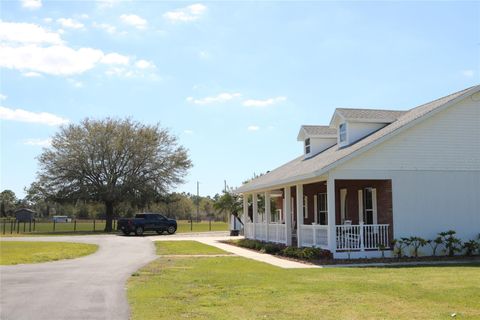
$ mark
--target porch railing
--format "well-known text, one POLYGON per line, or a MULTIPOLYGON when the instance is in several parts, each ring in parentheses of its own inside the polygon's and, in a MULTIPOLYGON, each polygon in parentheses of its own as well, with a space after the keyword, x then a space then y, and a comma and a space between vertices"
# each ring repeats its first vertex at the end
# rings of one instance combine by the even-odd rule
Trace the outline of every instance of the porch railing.
POLYGON ((382 247, 386 248, 390 248, 389 233, 389 224, 377 224, 371 225, 361 224, 359 225, 336 225, 336 246, 337 250, 361 250, 359 251, 374 249, 378 249, 382 247))
POLYGON ((313 247, 328 246, 328 225, 300 225, 300 233, 299 246, 304 247, 313 247))
POLYGON ((256 223, 254 228, 252 221, 245 223, 245 230, 244 232, 245 238, 254 239, 254 238, 258 240, 279 243, 286 243, 286 233, 285 224, 275 223, 256 223))

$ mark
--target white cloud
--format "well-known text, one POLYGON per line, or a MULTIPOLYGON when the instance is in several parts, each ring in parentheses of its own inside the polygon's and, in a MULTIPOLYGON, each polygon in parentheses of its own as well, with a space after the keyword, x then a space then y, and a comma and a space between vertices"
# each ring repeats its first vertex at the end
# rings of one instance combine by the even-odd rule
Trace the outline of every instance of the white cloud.
POLYGON ((252 99, 246 100, 243 102, 243 105, 249 107, 265 107, 277 104, 286 100, 286 97, 280 96, 279 97, 264 99, 266 100, 256 100, 252 99))
POLYGON ((93 25, 93 27, 104 30, 105 31, 108 33, 112 34, 116 32, 117 30, 115 26, 109 24, 103 23, 98 23, 94 22, 93 25))
POLYGON ((50 23, 53 22, 53 19, 49 17, 45 18, 42 20, 46 23, 50 23))
POLYGON ((21 0, 22 7, 33 10, 35 9, 39 9, 42 5, 42 1, 40 0, 21 0))
POLYGON ((205 12, 207 8, 205 5, 199 3, 197 4, 189 5, 189 6, 175 10, 167 12, 162 16, 169 21, 176 22, 188 22, 198 20, 205 12))
POLYGON ((463 76, 471 78, 472 77, 473 77, 475 73, 474 70, 469 69, 467 70, 463 70, 462 73, 463 76))
POLYGON ((0 41, 5 42, 23 44, 54 44, 58 45, 63 43, 58 33, 51 32, 35 24, 28 23, 24 23, 6 22, 0 21, 0 41))
POLYGON ((41 75, 40 73, 34 72, 25 72, 21 74, 23 75, 23 76, 31 78, 36 77, 40 77, 41 75))
POLYGON ((3 94, 0 94, 0 101, 6 100, 7 98, 7 96, 3 94))
POLYGON ((185 130, 184 129, 184 133, 190 135, 194 133, 194 131, 189 129, 185 130))
POLYGON ((116 52, 106 53, 96 48, 72 48, 64 44, 58 32, 51 32, 35 24, 21 23, 8 23, 0 21, 0 67, 17 70, 27 77, 34 77, 43 74, 62 76, 68 76, 80 74, 102 65, 110 68, 122 66, 121 70, 114 70, 109 73, 125 76, 145 76, 147 71, 151 73, 156 68, 153 63, 142 59, 138 60, 116 52))
POLYGON ((154 64, 148 61, 144 60, 138 60, 137 62, 136 60, 135 66, 140 69, 147 69, 155 67, 154 64))
POLYGON ((114 64, 124 65, 128 65, 129 63, 130 58, 127 56, 116 53, 109 53, 111 54, 106 54, 101 60, 102 63, 111 65, 114 64))
POLYGON ((204 105, 218 103, 224 103, 239 97, 242 95, 239 93, 221 93, 215 96, 207 97, 200 99, 196 99, 192 97, 188 97, 186 100, 191 103, 199 105, 204 105))
POLYGON ((69 120, 56 115, 50 113, 42 112, 37 113, 21 109, 13 109, 6 107, 0 106, 0 119, 7 120, 17 121, 22 122, 34 123, 45 124, 51 126, 55 126, 65 124, 69 122, 69 120))
POLYGON ((247 130, 250 131, 259 131, 260 129, 260 127, 255 125, 251 125, 247 127, 247 130))
POLYGON ((60 18, 56 20, 60 24, 65 28, 78 29, 82 29, 84 28, 84 24, 77 21, 73 19, 69 18, 60 18))
POLYGON ((147 25, 147 21, 137 15, 131 14, 122 14, 120 17, 121 20, 126 24, 134 27, 138 29, 145 29, 147 25))
POLYGON ((16 47, 0 46, 0 66, 11 69, 17 69, 26 72, 33 72, 57 75, 65 75, 80 74, 95 67, 100 62, 104 55, 101 50, 89 48, 81 48, 76 50, 66 46, 59 46, 41 47, 34 45, 16 47))
POLYGON ((47 147, 49 147, 51 144, 51 139, 49 138, 45 139, 31 138, 32 139, 27 139, 22 142, 26 145, 36 146, 47 147))

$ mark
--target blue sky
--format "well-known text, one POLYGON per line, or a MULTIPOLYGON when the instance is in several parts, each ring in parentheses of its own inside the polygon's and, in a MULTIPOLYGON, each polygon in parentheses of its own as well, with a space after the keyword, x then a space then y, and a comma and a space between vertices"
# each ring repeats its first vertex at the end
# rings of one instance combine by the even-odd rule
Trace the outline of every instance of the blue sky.
POLYGON ((301 124, 328 124, 335 107, 356 107, 406 109, 479 83, 480 4, 476 2, 168 2, 142 1, 24 1, 1 1, 0 51, 1 137, 0 189, 11 189, 23 197, 23 188, 34 181, 37 169, 36 158, 62 123, 77 122, 83 118, 128 117, 146 123, 159 123, 172 131, 189 151, 194 167, 178 191, 196 192, 196 180, 200 181, 201 195, 212 195, 222 190, 224 179, 231 186, 238 186, 253 174, 273 169, 302 153, 302 145, 295 140, 301 124))

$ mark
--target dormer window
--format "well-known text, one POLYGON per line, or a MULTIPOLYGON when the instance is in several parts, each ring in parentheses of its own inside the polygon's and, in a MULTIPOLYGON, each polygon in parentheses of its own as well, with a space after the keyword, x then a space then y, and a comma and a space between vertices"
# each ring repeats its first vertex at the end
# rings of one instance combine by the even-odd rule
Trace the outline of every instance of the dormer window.
POLYGON ((310 152, 310 138, 306 138, 308 139, 305 139, 305 154, 309 154, 310 152))
POLYGON ((346 141, 346 123, 342 123, 341 125, 340 123, 339 130, 339 141, 342 142, 346 141))

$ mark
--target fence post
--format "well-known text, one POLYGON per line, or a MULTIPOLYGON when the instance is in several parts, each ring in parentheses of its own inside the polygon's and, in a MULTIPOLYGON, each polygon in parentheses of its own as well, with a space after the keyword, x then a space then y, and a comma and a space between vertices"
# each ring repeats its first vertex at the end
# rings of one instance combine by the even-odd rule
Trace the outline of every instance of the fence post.
POLYGON ((5 230, 6 225, 6 221, 4 218, 3 223, 3 234, 5 234, 6 228, 5 230))
POLYGON ((20 231, 20 222, 18 221, 16 221, 17 235, 20 231))
POLYGON ((211 217, 209 220, 209 231, 211 231, 211 217))
POLYGON ((33 231, 35 232, 36 221, 34 218, 33 223, 33 231))
POLYGON ((96 223, 94 218, 93 223, 93 230, 95 233, 95 223, 96 223))
POLYGON ((360 222, 360 250, 363 251, 364 251, 364 223, 362 222, 360 222))
POLYGON ((56 221, 54 218, 53 223, 53 232, 55 232, 56 221))
POLYGON ((31 232, 32 220, 31 218, 29 221, 29 232, 31 232))
POLYGON ((24 221, 24 225, 23 230, 24 234, 26 231, 26 221, 24 221))
POLYGON ((76 232, 76 219, 74 219, 74 232, 76 232))
POLYGON ((10 230, 11 232, 9 233, 13 234, 13 220, 10 220, 10 230))

